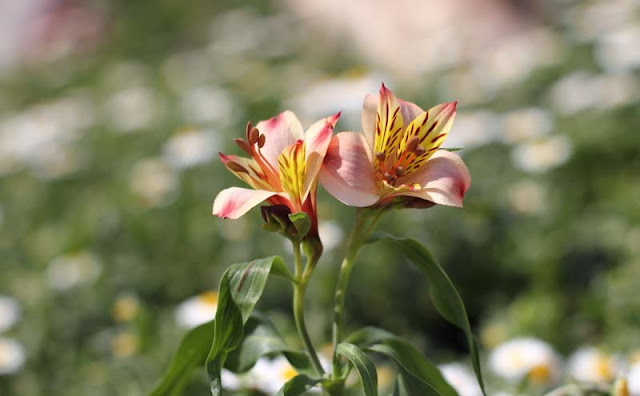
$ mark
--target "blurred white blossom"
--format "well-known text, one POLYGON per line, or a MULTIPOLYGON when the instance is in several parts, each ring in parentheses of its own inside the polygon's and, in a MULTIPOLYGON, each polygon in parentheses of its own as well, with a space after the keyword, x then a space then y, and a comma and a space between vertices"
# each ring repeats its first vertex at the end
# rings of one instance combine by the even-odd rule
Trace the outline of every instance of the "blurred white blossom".
POLYGON ((178 305, 175 312, 176 321, 181 327, 192 328, 212 320, 214 319, 217 310, 218 296, 217 292, 213 291, 207 291, 186 300, 178 305))
POLYGON ((54 258, 49 264, 47 270, 47 277, 52 288, 62 291, 81 285, 94 283, 102 272, 102 267, 97 257, 91 253, 86 251, 79 251, 81 252, 70 253, 54 258))
POLYGON ((154 93, 150 88, 143 86, 134 86, 117 92, 107 99, 104 108, 104 114, 105 120, 111 127, 117 131, 125 133, 147 128, 152 127, 155 123, 159 114, 159 104, 154 93))
POLYGON ((522 180, 508 187, 507 192, 507 198, 510 205, 514 210, 522 214, 529 215, 533 215, 541 213, 547 205, 547 191, 541 184, 532 180, 522 180))
POLYGON ((210 161, 218 150, 218 143, 214 138, 212 134, 206 131, 193 129, 185 129, 179 131, 170 138, 164 145, 164 155, 168 162, 179 169, 191 167, 210 161))
POLYGON ((478 147, 498 140, 500 136, 500 124, 498 116, 493 112, 482 110, 477 111, 472 111, 462 112, 456 115, 456 119, 452 128, 453 132, 448 135, 447 139, 442 147, 449 148, 469 148, 478 147))
POLYGON ((0 333, 5 331, 9 329, 15 325, 20 319, 21 315, 21 311, 20 306, 16 300, 10 296, 0 295, 0 333))
POLYGON ((337 222, 331 221, 320 221, 318 227, 318 232, 324 248, 327 251, 331 250, 341 245, 344 240, 344 231, 337 222))
POLYGON ((573 9, 565 14, 566 22, 570 27, 575 38, 579 41, 591 41, 603 36, 632 20, 634 13, 638 8, 638 3, 634 0, 599 0, 601 1, 577 2, 573 9))
POLYGON ((218 88, 203 86, 189 89, 182 94, 182 110, 186 118, 190 122, 198 123, 211 122, 228 123, 236 117, 234 113, 235 107, 231 95, 226 91, 218 88))
POLYGON ((583 347, 574 352, 569 358, 567 365, 570 376, 577 381, 589 383, 608 383, 613 381, 621 372, 623 368, 622 361, 618 358, 593 347, 583 347))
POLYGON ((511 111, 503 115, 502 124, 503 134, 505 142, 510 143, 516 143, 524 140, 531 139, 547 135, 553 130, 553 118, 549 112, 539 107, 530 107, 528 108, 523 108, 511 111))
POLYGON ((640 396, 640 361, 634 361, 629 367, 626 375, 628 383, 628 388, 631 396, 640 396))
POLYGON ((531 382, 537 384, 549 384, 554 382, 560 377, 561 371, 561 362, 559 357, 549 344, 536 338, 525 337, 523 338, 515 338, 504 343, 498 346, 490 352, 488 363, 490 368, 495 374, 508 380, 516 382, 526 379, 531 382))
POLYGON ((10 374, 19 370, 24 364, 26 357, 24 349, 21 343, 13 339, 4 337, 0 337, 0 375, 10 374))
POLYGON ((165 161, 159 158, 148 158, 138 162, 133 168, 130 176, 129 185, 132 192, 141 202, 144 206, 149 207, 163 206, 171 202, 175 195, 178 184, 177 175, 171 166, 165 161))
POLYGON ((535 173, 541 173, 560 166, 567 162, 572 154, 573 148, 571 141, 565 135, 555 135, 533 141, 521 143, 514 147, 511 156, 515 166, 524 171, 535 173))
POLYGON ((460 395, 469 396, 482 396, 483 394, 481 389, 473 372, 464 364, 457 362, 450 363, 437 366, 438 367, 445 379, 460 395))
POLYGON ((640 45, 637 44, 640 42, 640 24, 635 24, 622 27, 611 32, 601 37, 597 41, 595 51, 596 58, 599 64, 606 70, 612 72, 620 72, 631 71, 640 67, 640 45))

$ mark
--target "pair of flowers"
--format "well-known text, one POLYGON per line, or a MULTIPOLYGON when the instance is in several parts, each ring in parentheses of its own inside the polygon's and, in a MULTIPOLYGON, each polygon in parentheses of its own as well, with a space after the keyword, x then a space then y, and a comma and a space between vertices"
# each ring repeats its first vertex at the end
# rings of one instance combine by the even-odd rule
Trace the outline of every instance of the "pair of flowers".
POLYGON ((249 122, 246 132, 246 139, 235 139, 236 144, 251 158, 220 154, 221 160, 228 169, 254 189, 234 187, 223 190, 214 201, 213 214, 223 218, 236 219, 263 201, 271 205, 285 205, 290 213, 306 212, 312 221, 312 231, 317 227, 316 192, 318 180, 330 194, 347 205, 358 207, 397 205, 415 207, 428 207, 436 204, 462 206, 463 197, 470 184, 470 175, 460 156, 440 148, 450 131, 456 112, 456 102, 441 104, 425 111, 415 104, 398 99, 383 83, 378 96, 367 95, 364 102, 362 117, 363 134, 356 132, 343 132, 333 135, 333 130, 339 118, 339 113, 316 122, 305 133, 300 122, 292 112, 286 111, 273 118, 259 122, 254 128, 249 122))

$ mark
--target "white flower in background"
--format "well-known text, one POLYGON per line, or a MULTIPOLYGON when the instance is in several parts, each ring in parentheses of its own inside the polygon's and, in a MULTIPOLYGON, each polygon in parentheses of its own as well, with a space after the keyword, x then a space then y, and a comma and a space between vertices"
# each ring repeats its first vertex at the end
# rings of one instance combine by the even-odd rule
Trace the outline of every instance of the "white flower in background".
POLYGON ((628 384, 628 388, 631 396, 640 396, 640 360, 637 360, 630 365, 627 372, 626 376, 628 384))
POLYGON ((640 47, 637 42, 640 42, 640 24, 635 24, 622 27, 599 38, 596 44, 595 55, 598 62, 605 70, 612 72, 631 71, 640 67, 640 47))
POLYGON ((555 135, 534 141, 521 143, 515 146, 511 154, 512 160, 516 167, 527 172, 536 173, 542 173, 562 165, 568 161, 573 150, 571 141, 565 135, 555 135))
POLYGON ((320 238, 324 247, 325 251, 331 250, 339 246, 344 240, 344 231, 337 222, 331 221, 319 221, 318 230, 320 238))
POLYGON ((571 377, 580 382, 595 383, 609 383, 616 379, 623 369, 623 365, 619 358, 608 354, 594 347, 584 347, 574 352, 570 357, 568 361, 568 371, 571 377))
POLYGON ((538 384, 550 384, 559 378, 561 369, 561 365, 560 358, 549 344, 539 339, 527 337, 515 338, 500 345, 490 352, 488 364, 490 368, 495 374, 508 380, 516 382, 521 381, 526 378, 533 383, 538 384))
POLYGON ((229 122, 234 119, 234 110, 238 108, 234 104, 230 94, 226 91, 219 88, 200 86, 188 90, 182 94, 182 110, 186 118, 190 122, 198 123, 211 122, 229 122))
POLYGON ((39 178, 45 180, 50 180, 63 177, 79 169, 82 163, 82 160, 77 151, 68 145, 52 144, 38 152, 39 155, 31 161, 30 166, 39 178))
POLYGON ((0 375, 8 374, 16 372, 23 366, 26 357, 23 346, 17 341, 10 338, 0 337, 0 375))
POLYGON ((517 143, 524 140, 536 138, 547 135, 552 131, 553 125, 553 120, 551 114, 547 111, 543 109, 535 107, 517 109, 503 115, 502 125, 504 137, 504 141, 508 143, 517 143))
POLYGON ((63 291, 80 285, 93 283, 98 278, 102 271, 100 263, 97 257, 90 253, 85 251, 67 254, 54 258, 49 264, 47 270, 47 276, 51 287, 57 290, 63 291))
POLYGON ((259 358, 254 367, 250 370, 249 375, 252 387, 270 395, 275 395, 280 388, 288 381, 299 374, 284 357, 279 356, 272 360, 265 358, 259 358))
POLYGON ((139 198, 144 206, 149 207, 153 207, 165 205, 172 201, 178 186, 178 180, 175 172, 171 166, 165 161, 159 158, 148 158, 140 161, 133 167, 130 178, 129 185, 133 194, 139 198))
POLYGON ((447 382, 462 396, 482 396, 482 391, 473 372, 465 365, 457 362, 450 363, 437 366, 447 382))
POLYGON ((217 151, 218 145, 211 133, 199 130, 192 129, 180 130, 166 142, 164 146, 164 155, 168 162, 179 169, 195 166, 210 161, 217 151))
POLYGON ((456 115, 456 119, 452 129, 453 132, 448 135, 447 139, 442 146, 444 148, 469 148, 478 147, 492 142, 498 140, 500 131, 498 128, 500 123, 497 115, 493 112, 480 110, 482 111, 464 112, 456 115))
POLYGON ((183 92, 193 87, 204 84, 218 73, 210 73, 214 67, 213 63, 206 51, 198 50, 173 53, 164 62, 162 66, 162 70, 164 77, 171 89, 177 92, 183 92))
POLYGON ((0 295, 0 332, 3 332, 9 329, 18 322, 21 316, 21 310, 19 305, 17 301, 13 298, 8 296, 0 295))
POLYGON ((142 86, 128 88, 116 93, 106 100, 104 111, 105 120, 111 127, 117 131, 125 133, 147 128, 153 126, 158 116, 159 110, 155 94, 149 87, 142 86))
POLYGON ((533 215, 541 213, 545 209, 547 201, 547 191, 540 183, 532 180, 524 180, 509 186, 507 190, 507 198, 510 205, 515 211, 525 215, 533 215))
POLYGON ((221 379, 223 387, 226 390, 237 391, 247 389, 250 387, 250 381, 247 373, 240 374, 236 374, 228 370, 223 368, 221 372, 221 379))
POLYGON ((580 41, 590 41, 599 38, 633 20, 638 3, 633 0, 607 0, 605 1, 577 2, 575 7, 566 16, 566 21, 572 30, 573 36, 580 41))
POLYGON ((610 73, 597 75, 584 71, 576 71, 565 76, 555 83, 549 90, 549 96, 553 108, 566 115, 571 115, 575 113, 593 108, 605 110, 619 106, 629 104, 639 99, 639 85, 636 78, 632 75, 623 73, 617 74, 610 73))
POLYGON ((175 316, 177 323, 181 326, 188 328, 192 328, 212 320, 215 316, 217 310, 218 298, 217 292, 213 291, 207 291, 188 299, 178 305, 175 312, 175 316))

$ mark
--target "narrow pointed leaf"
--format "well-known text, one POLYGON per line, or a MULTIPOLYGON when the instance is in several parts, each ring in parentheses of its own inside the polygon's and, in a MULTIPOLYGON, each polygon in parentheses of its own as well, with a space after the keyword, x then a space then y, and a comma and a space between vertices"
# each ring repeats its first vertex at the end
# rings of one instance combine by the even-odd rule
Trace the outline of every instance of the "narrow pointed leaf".
POLYGON ((278 267, 284 267, 284 263, 280 257, 275 256, 267 258, 255 260, 247 263, 235 264, 229 267, 221 277, 218 294, 219 298, 213 334, 213 339, 206 361, 206 367, 211 383, 211 391, 214 396, 222 395, 222 386, 220 374, 229 353, 235 349, 242 341, 244 334, 244 324, 248 319, 263 291, 270 273, 274 264, 278 267))
POLYGON ((397 391, 399 395, 408 396, 418 395, 427 396, 458 396, 457 392, 446 381, 437 367, 424 358, 411 344, 406 341, 396 337, 387 339, 378 344, 373 345, 365 350, 383 354, 397 365, 399 370, 397 391))
POLYGON ((308 391, 320 382, 322 380, 309 377, 306 375, 302 374, 296 376, 285 383, 283 387, 279 391, 276 396, 299 396, 306 395, 308 391))
POLYGON ((214 324, 213 320, 190 330, 184 337, 180 345, 172 362, 159 383, 149 394, 149 396, 160 396, 179 395, 181 390, 185 384, 194 368, 201 366, 205 362, 212 339, 214 324))
POLYGON ((365 396, 377 396, 377 372, 374 364, 368 356, 361 349, 354 345, 349 343, 344 342, 339 344, 336 350, 336 354, 344 356, 351 362, 358 372, 360 377, 363 391, 365 396))
POLYGON ((408 238, 400 238, 384 233, 375 233, 370 237, 369 242, 374 242, 382 239, 390 241, 396 245, 401 253, 412 262, 415 266, 426 274, 430 287, 430 296, 436 308, 444 318, 464 331, 470 351, 473 366, 479 384, 486 396, 481 370, 478 349, 471 330, 465 307, 461 298, 450 279, 426 248, 416 241, 408 238))
POLYGON ((368 326, 355 331, 348 336, 345 340, 347 342, 355 345, 361 348, 367 347, 371 345, 379 343, 383 341, 391 338, 395 338, 396 336, 386 330, 374 327, 368 326))

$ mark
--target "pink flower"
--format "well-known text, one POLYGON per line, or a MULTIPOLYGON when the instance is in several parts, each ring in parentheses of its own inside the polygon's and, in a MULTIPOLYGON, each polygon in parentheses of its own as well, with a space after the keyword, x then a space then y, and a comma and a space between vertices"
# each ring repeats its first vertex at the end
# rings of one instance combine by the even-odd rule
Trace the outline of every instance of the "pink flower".
POLYGON ((400 100, 382 84, 378 98, 370 94, 365 98, 362 116, 363 134, 355 132, 342 132, 333 137, 330 143, 319 178, 325 189, 337 199, 350 206, 365 207, 376 204, 381 205, 399 201, 407 206, 424 207, 439 204, 461 207, 464 195, 470 185, 470 175, 466 166, 458 155, 439 148, 446 138, 454 120, 457 102, 440 104, 426 111, 414 104, 400 100))
POLYGON ((305 133, 296 115, 288 110, 277 116, 259 123, 253 128, 250 122, 247 126, 246 139, 235 139, 236 144, 251 157, 249 158, 220 154, 221 160, 229 170, 254 189, 233 187, 220 191, 213 204, 213 214, 223 218, 237 219, 252 208, 264 201, 272 205, 285 205, 291 213, 306 212, 310 217, 314 225, 313 230, 317 224, 316 201, 317 177, 323 162, 335 125, 340 117, 339 113, 316 122, 305 133))

